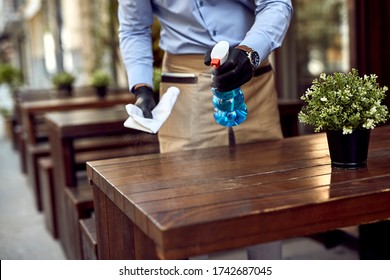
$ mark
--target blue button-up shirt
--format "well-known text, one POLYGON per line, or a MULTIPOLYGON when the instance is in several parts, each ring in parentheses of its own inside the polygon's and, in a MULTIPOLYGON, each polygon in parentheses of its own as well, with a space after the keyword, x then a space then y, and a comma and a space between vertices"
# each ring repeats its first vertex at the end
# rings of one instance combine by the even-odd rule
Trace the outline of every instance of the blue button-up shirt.
POLYGON ((292 16, 292 7, 291 0, 160 0, 119 0, 118 20, 120 25, 119 32, 120 46, 124 63, 126 67, 130 89, 139 82, 153 85, 153 57, 151 47, 150 27, 153 22, 154 15, 159 19, 161 26, 160 48, 167 52, 174 54, 203 54, 218 42, 223 40, 228 41, 232 47, 239 44, 248 46, 254 49, 259 53, 261 60, 265 59, 274 49, 280 46, 286 32, 292 16))

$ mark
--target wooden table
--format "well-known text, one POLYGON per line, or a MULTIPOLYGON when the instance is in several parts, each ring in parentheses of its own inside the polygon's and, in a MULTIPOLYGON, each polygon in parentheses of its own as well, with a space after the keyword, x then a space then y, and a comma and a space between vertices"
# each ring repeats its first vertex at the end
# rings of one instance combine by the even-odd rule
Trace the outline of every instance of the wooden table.
POLYGON ((134 95, 130 94, 127 92, 122 94, 108 95, 104 98, 100 98, 96 96, 74 97, 53 99, 41 101, 37 101, 25 102, 21 104, 22 118, 24 129, 27 134, 28 143, 35 144, 37 143, 37 137, 35 128, 35 124, 37 116, 48 112, 59 111, 64 111, 80 109, 103 108, 111 107, 120 104, 124 105, 130 103, 134 103, 134 95))
POLYGON ((40 186, 38 170, 38 159, 49 154, 49 147, 47 139, 47 128, 43 119, 44 113, 56 111, 67 111, 79 109, 98 108, 107 108, 121 104, 124 108, 125 104, 134 103, 134 96, 127 91, 123 91, 107 95, 106 98, 100 98, 95 95, 56 98, 52 97, 45 100, 40 100, 21 102, 20 107, 23 123, 22 128, 24 136, 20 138, 19 152, 22 171, 27 174, 29 182, 32 187, 36 204, 38 210, 42 210, 42 203, 40 191, 40 186))
POLYGON ((74 170, 76 170, 75 163, 74 140, 82 138, 88 138, 96 136, 104 136, 125 134, 130 133, 129 129, 122 125, 128 116, 123 105, 116 107, 101 109, 94 109, 76 110, 69 112, 54 112, 45 114, 45 121, 49 133, 49 137, 52 153, 52 158, 58 167, 58 171, 55 171, 56 176, 56 180, 64 186, 77 186, 77 181, 74 170))
MULTIPOLYGON (((118 154, 129 155, 129 150, 140 153, 140 149, 136 150, 133 146, 139 144, 143 141, 149 143, 142 152, 158 152, 158 145, 157 136, 141 132, 124 127, 124 121, 129 117, 123 105, 110 108, 94 109, 75 110, 67 112, 54 112, 45 114, 45 120, 49 135, 51 150, 51 156, 54 164, 55 190, 55 198, 57 206, 57 216, 60 239, 68 258, 73 259, 77 259, 81 256, 78 245, 79 241, 77 235, 78 221, 69 216, 69 207, 66 206, 66 197, 64 190, 78 187, 78 179, 76 176, 75 143, 77 140, 100 136, 107 138, 114 136, 116 153, 112 153, 112 141, 108 141, 106 149, 110 152, 103 155, 97 154, 101 158, 118 157, 118 154), (124 135, 124 140, 119 142, 118 136, 124 135), (69 222, 74 221, 73 227, 69 222)), ((91 202, 92 200, 92 189, 91 191, 91 202)))
POLYGON ((94 190, 94 197, 99 257, 103 259, 181 259, 191 256, 252 245, 264 242, 314 234, 334 229, 378 221, 390 218, 390 126, 372 130, 367 168, 352 170, 331 169, 325 133, 287 138, 279 141, 153 155, 149 155, 91 162, 87 163, 87 173, 94 190))
POLYGON ((43 140, 47 142, 47 136, 46 127, 42 123, 42 118, 45 112, 62 111, 66 111, 78 109, 99 108, 105 108, 114 106, 120 104, 134 103, 134 95, 128 93, 128 92, 109 94, 106 98, 100 98, 94 95, 56 98, 49 98, 45 100, 33 100, 20 103, 18 111, 20 111, 22 120, 21 135, 18 146, 20 158, 21 170, 23 173, 27 173, 31 177, 34 170, 32 172, 28 171, 27 156, 27 145, 35 145, 43 140))

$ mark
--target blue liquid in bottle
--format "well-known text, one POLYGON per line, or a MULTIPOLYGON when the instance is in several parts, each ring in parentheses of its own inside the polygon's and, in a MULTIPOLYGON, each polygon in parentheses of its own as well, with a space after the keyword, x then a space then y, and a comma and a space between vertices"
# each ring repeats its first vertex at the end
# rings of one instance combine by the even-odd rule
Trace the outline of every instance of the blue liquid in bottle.
POLYGON ((214 106, 214 117, 217 123, 223 126, 229 127, 238 125, 242 123, 246 119, 247 115, 247 108, 244 102, 244 96, 242 90, 239 88, 230 91, 224 92, 217 91, 214 87, 213 89, 212 87, 213 97, 212 101, 214 106))

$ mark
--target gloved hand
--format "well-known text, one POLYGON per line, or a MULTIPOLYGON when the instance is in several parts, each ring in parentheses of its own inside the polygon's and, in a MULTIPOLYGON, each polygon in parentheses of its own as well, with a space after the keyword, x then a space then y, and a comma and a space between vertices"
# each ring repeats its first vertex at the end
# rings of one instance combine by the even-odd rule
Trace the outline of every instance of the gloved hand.
POLYGON ((153 117, 151 111, 156 107, 156 103, 155 103, 153 90, 150 87, 146 86, 140 86, 135 89, 134 92, 136 96, 136 100, 135 105, 141 109, 145 118, 149 118, 152 119, 153 117))
MULTIPOLYGON (((247 82, 252 78, 253 74, 253 69, 249 59, 245 51, 231 47, 230 46, 228 59, 219 67, 212 72, 213 76, 212 84, 211 86, 215 88, 219 91, 223 92, 232 90, 241 86, 247 82)), ((210 66, 211 60, 211 56, 210 58, 211 51, 208 51, 205 55, 204 61, 205 65, 210 66)))

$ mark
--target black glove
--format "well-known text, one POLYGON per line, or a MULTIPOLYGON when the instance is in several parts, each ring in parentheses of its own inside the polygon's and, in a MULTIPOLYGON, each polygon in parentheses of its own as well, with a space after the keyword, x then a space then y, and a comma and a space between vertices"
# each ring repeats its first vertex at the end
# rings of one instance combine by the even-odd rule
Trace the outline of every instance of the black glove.
MULTIPOLYGON (((229 50, 229 55, 227 60, 219 67, 212 72, 213 76, 212 87, 214 87, 219 91, 223 92, 232 90, 241 86, 247 82, 252 78, 253 74, 253 69, 249 59, 246 54, 245 51, 231 47, 229 50)), ((210 58, 211 51, 209 51, 205 54, 204 61, 205 65, 210 66, 211 60, 211 56, 210 58)))
POLYGON ((141 109, 145 118, 149 118, 152 119, 153 117, 151 112, 154 108, 156 105, 154 98, 154 94, 152 89, 150 87, 146 86, 140 86, 134 90, 134 92, 136 96, 136 100, 135 105, 141 109))

